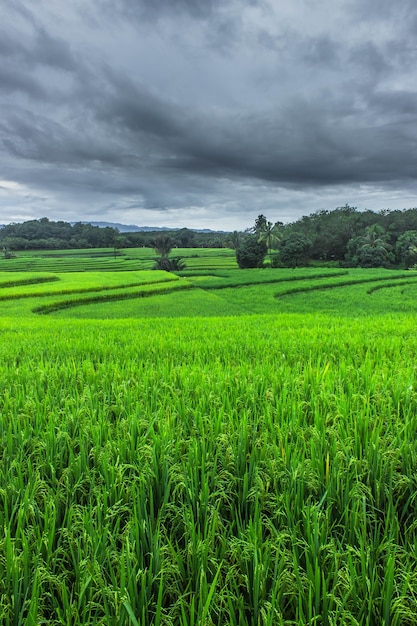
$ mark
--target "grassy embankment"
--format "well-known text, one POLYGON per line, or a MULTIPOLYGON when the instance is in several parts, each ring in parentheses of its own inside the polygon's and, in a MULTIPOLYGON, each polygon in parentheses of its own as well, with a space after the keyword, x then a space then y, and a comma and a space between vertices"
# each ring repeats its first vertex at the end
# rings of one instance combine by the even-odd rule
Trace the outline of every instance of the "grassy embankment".
MULTIPOLYGON (((228 269, 217 276, 176 278, 160 272, 54 274, 56 281, 37 285, 3 286, 11 274, 0 274, 0 416, 1 456, 0 524, 2 529, 0 571, 0 622, 8 625, 62 624, 171 625, 261 625, 415 624, 417 595, 416 508, 417 445, 416 338, 414 304, 417 282, 413 274, 378 271, 339 273, 314 269, 241 272, 228 269), (80 299, 128 294, 145 289, 140 280, 154 290, 185 284, 188 290, 114 302, 80 303, 80 299), (32 308, 72 300, 73 305, 47 315, 34 314, 32 308), (190 298, 194 297, 196 319, 182 318, 190 298), (165 305, 172 319, 148 319, 147 314, 161 316, 165 305), (309 291, 293 293, 303 285, 309 291)), ((37 278, 24 272, 13 276, 15 281, 37 278)))

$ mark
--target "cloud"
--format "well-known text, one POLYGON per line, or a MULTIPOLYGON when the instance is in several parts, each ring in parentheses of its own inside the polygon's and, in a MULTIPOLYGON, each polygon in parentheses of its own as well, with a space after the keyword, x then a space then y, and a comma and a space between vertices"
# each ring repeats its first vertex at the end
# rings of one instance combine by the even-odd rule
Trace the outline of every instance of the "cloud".
MULTIPOLYGON (((65 6, 57 0, 41 1, 35 10, 29 1, 5 2, 0 10, 0 166, 3 177, 27 189, 22 214, 66 216, 73 218, 101 215, 110 221, 137 221, 154 216, 158 226, 168 219, 184 226, 189 219, 209 225, 243 226, 249 215, 272 210, 286 214, 286 220, 314 209, 337 207, 358 198, 365 208, 405 208, 416 188, 416 53, 409 35, 417 29, 411 2, 400 1, 397 13, 389 2, 324 1, 319 7, 304 0, 264 2, 237 0, 119 1, 95 0, 87 5, 77 0, 65 6)), ((3 189, 0 199, 0 221, 12 220, 17 211, 16 189, 3 189)))

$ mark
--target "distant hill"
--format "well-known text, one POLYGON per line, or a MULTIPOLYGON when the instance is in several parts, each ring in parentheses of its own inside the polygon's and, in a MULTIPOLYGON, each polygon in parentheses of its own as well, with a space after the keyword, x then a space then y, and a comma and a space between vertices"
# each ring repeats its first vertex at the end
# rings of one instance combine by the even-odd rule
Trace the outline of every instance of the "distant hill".
MULTIPOLYGON (((90 224, 93 226, 97 226, 102 228, 109 227, 118 229, 120 233, 135 232, 145 232, 166 231, 181 230, 181 227, 173 228, 165 227, 128 225, 119 223, 108 222, 102 221, 81 221, 81 223, 86 224, 90 224)), ((199 233, 224 233, 228 231, 215 231, 211 229, 194 229, 188 228, 188 230, 199 233)), ((77 222, 71 222, 71 225, 73 225, 77 222)))
MULTIPOLYGON (((102 228, 110 227, 116 229, 121 233, 138 232, 174 231, 178 231, 182 230, 182 227, 169 227, 147 226, 139 226, 132 224, 126 224, 103 221, 91 221, 86 220, 75 222, 77 221, 67 222, 73 227, 76 223, 87 224, 102 228)), ((196 233, 217 234, 226 234, 231 231, 204 229, 199 229, 187 228, 185 229, 196 233)), ((5 228, 7 224, 0 224, 0 229, 5 228)), ((28 220, 36 222, 37 220, 28 220)), ((51 223, 55 223, 53 220, 51 223)))
MULTIPOLYGON (((140 226, 130 224, 130 225, 125 224, 102 221, 91 221, 85 220, 80 222, 83 224, 89 224, 102 228, 108 227, 115 228, 121 232, 144 232, 160 230, 168 230, 167 228, 155 227, 138 227, 140 226)), ((70 222, 73 227, 77 222, 70 222)))

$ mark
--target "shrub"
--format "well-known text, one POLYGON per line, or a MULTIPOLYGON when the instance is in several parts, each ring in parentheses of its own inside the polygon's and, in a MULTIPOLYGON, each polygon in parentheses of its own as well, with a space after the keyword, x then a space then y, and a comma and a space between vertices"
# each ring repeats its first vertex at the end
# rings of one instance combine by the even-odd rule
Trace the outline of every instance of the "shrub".
POLYGON ((155 264, 154 269, 162 270, 170 272, 183 271, 186 267, 185 263, 181 257, 174 257, 170 258, 162 256, 162 257, 157 258, 155 264))
POLYGON ((267 251, 267 244, 262 239, 260 242, 256 236, 248 236, 242 243, 236 251, 236 259, 240 269, 253 268, 257 268, 262 267, 267 251))
POLYGON ((283 238, 280 245, 280 258, 283 265, 289 267, 305 266, 309 264, 309 260, 312 246, 311 240, 302 233, 292 232, 283 238))

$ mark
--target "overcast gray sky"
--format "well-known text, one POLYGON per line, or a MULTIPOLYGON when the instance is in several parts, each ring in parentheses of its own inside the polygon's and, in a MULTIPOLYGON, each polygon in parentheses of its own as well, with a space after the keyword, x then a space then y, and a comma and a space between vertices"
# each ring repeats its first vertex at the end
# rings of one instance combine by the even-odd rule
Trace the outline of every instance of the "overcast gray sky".
POLYGON ((417 206, 417 4, 412 0, 184 0, 0 0, 0 223, 46 217, 68 221, 97 220, 143 225, 234 230, 251 226, 260 212, 272 220, 291 221, 320 209, 333 209, 347 203, 360 209, 402 209, 417 206))

